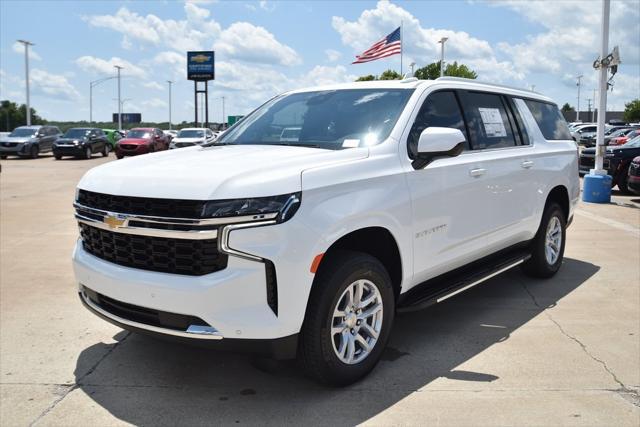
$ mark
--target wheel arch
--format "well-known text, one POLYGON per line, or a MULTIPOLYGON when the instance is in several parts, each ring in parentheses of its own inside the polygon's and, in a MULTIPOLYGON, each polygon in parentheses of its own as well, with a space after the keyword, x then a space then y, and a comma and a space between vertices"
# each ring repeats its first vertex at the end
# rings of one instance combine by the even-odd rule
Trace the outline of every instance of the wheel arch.
MULTIPOLYGON (((344 250, 350 250, 365 253, 372 256, 380 261, 388 272, 392 282, 393 288, 397 298, 400 293, 403 278, 402 261, 400 250, 397 239, 394 236, 387 228, 379 226, 371 226, 354 230, 344 235, 331 244, 325 252, 317 268, 318 273, 326 266, 337 251, 344 250)), ((312 286, 315 286, 316 282, 315 278, 312 286)))
POLYGON ((560 206, 564 213, 565 217, 565 220, 568 224, 570 212, 570 202, 569 193, 567 187, 563 185, 557 185, 550 190, 546 198, 545 207, 552 202, 556 203, 560 206))

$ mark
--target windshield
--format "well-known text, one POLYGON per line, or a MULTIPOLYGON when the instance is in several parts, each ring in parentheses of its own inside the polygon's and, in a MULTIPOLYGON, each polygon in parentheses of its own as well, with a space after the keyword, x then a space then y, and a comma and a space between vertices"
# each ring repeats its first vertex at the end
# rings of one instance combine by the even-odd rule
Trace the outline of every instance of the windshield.
POLYGON ((29 137, 34 135, 37 133, 38 129, 30 128, 17 128, 8 136, 11 137, 29 137))
POLYGON ((618 129, 610 134, 609 136, 613 137, 617 137, 622 136, 628 132, 629 132, 629 129, 618 129))
POLYGON ((85 136, 89 134, 90 130, 91 129, 87 129, 77 128, 75 129, 70 129, 64 134, 63 138, 78 139, 84 138, 85 136))
POLYGON ((275 98, 244 119, 218 139, 218 143, 280 145, 296 145, 330 149, 338 149, 379 144, 387 138, 414 89, 351 89, 347 90, 321 91, 296 93, 275 98))
POLYGON ((640 147, 640 136, 636 136, 635 138, 629 140, 629 141, 622 145, 622 147, 629 148, 636 148, 640 147))
POLYGON ((149 131, 136 129, 134 129, 127 132, 126 137, 129 138, 140 138, 149 139, 150 135, 149 131))
POLYGON ((180 138, 200 138, 204 137, 204 131, 200 130, 182 130, 178 133, 177 137, 180 138))

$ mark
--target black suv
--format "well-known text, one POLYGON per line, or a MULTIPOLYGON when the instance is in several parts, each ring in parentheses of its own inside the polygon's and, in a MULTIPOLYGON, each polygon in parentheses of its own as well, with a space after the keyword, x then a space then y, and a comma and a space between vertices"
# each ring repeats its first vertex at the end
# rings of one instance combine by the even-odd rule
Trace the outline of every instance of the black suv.
POLYGON ((10 155, 25 157, 37 158, 40 153, 51 152, 54 141, 59 138, 62 134, 58 128, 54 126, 24 126, 18 127, 7 136, 0 139, 0 158, 5 159, 10 155))
POLYGON ((60 138, 53 144, 53 151, 55 159, 58 160, 65 156, 70 156, 88 159, 95 153, 102 153, 103 156, 107 157, 111 147, 105 134, 102 129, 96 128, 71 128, 60 138))
MULTIPOLYGON (((629 193, 628 184, 629 171, 632 160, 636 157, 640 155, 640 135, 622 145, 618 146, 609 146, 606 150, 603 167, 612 178, 612 186, 617 185, 621 192, 625 193, 629 193)), ((591 169, 595 168, 595 152, 596 148, 587 148, 582 150, 579 160, 579 172, 581 176, 588 174, 591 169)))

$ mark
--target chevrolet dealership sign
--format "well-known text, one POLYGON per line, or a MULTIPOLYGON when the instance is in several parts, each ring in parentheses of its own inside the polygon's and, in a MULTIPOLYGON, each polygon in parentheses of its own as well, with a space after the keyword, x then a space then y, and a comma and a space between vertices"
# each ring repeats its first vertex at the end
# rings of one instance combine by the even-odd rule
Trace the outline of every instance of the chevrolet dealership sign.
POLYGON ((193 51, 191 52, 187 52, 187 77, 189 80, 204 81, 212 80, 215 78, 214 67, 214 51, 193 51))

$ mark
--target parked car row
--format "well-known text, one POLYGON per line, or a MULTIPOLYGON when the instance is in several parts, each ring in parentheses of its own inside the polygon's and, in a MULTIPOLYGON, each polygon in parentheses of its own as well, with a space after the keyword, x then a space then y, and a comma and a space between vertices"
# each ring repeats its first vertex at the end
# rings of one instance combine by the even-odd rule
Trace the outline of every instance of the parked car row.
POLYGON ((42 153, 52 152, 57 160, 65 156, 70 156, 82 158, 89 158, 96 153, 100 153, 104 156, 108 156, 109 152, 114 151, 118 159, 128 156, 132 156, 175 148, 180 148, 213 142, 217 137, 219 133, 207 128, 187 128, 179 131, 173 130, 163 131, 158 128, 134 128, 125 133, 115 130, 86 127, 80 128, 72 128, 63 134, 58 127, 45 125, 20 126, 12 132, 0 137, 0 158, 6 159, 9 155, 23 157, 36 158, 42 153))
MULTIPOLYGON (((621 145, 636 136, 640 134, 640 126, 636 125, 622 125, 618 124, 614 125, 608 124, 605 128, 605 145, 621 145)), ((586 147, 595 147, 596 143, 597 129, 597 124, 593 123, 573 123, 569 128, 573 139, 579 144, 586 147)))
MULTIPOLYGON (((636 136, 635 138, 620 146, 609 146, 606 150, 603 167, 612 178, 612 187, 617 185, 621 192, 628 193, 630 189, 628 185, 632 161, 638 156, 640 156, 640 136, 636 136)), ((595 168, 595 154, 596 148, 586 148, 581 152, 579 162, 579 172, 581 176, 588 174, 591 169, 595 168)), ((633 174, 637 173, 635 169, 633 174)))

